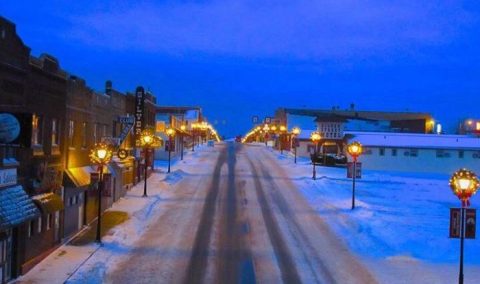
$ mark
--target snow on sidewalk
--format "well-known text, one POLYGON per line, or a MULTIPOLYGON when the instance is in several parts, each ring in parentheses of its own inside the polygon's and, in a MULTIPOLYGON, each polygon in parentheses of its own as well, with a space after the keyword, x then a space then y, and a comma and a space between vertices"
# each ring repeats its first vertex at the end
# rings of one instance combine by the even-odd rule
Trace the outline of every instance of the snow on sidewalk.
POLYGON ((113 228, 103 236, 101 246, 95 243, 79 246, 67 244, 61 246, 25 275, 16 279, 14 283, 46 283, 50 284, 63 283, 102 283, 103 275, 107 268, 116 264, 112 256, 116 253, 126 253, 130 247, 148 228, 158 215, 161 200, 172 197, 176 193, 168 189, 180 181, 185 176, 192 172, 202 158, 202 152, 209 148, 203 147, 198 147, 195 152, 186 153, 183 161, 175 160, 172 164, 172 170, 171 174, 166 174, 166 162, 155 162, 155 171, 148 179, 148 198, 143 198, 143 181, 134 186, 125 196, 115 203, 106 211, 119 211, 127 213, 129 217, 127 221, 113 228), (80 273, 85 263, 93 259, 101 259, 101 265, 95 268, 95 273, 86 274, 80 273), (182 169, 188 168, 188 173, 182 169))
MULTIPOLYGON (((344 242, 369 265, 380 281, 384 283, 455 283, 458 276, 459 239, 448 239, 449 225, 449 208, 459 206, 459 201, 452 193, 448 185, 448 176, 442 175, 364 171, 362 179, 357 180, 356 201, 356 209, 351 211, 352 189, 352 180, 346 178, 346 168, 317 167, 317 181, 312 181, 312 166, 309 160, 302 158, 295 165, 292 157, 285 153, 281 155, 277 152, 269 149, 280 164, 288 169, 290 177, 310 204, 344 242)), ((480 243, 478 239, 465 241, 465 283, 475 283, 474 279, 480 279, 480 243)), ((473 206, 480 204, 480 197, 476 196, 472 198, 473 206)))

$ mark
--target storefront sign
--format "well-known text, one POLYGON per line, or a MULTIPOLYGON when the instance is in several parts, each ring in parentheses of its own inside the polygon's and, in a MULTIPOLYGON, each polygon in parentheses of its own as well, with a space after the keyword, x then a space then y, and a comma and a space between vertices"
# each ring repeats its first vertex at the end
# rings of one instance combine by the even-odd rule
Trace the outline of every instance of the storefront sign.
POLYGON ((144 114, 145 96, 145 92, 143 87, 137 87, 136 92, 135 99, 136 97, 135 106, 135 118, 134 131, 136 143, 137 147, 141 145, 140 139, 141 133, 144 128, 144 114))
POLYGON ((20 124, 18 120, 14 115, 7 113, 0 113, 0 143, 4 144, 13 142, 15 140, 19 137, 20 133, 20 124))
POLYGON ((17 184, 17 169, 15 168, 11 168, 13 169, 4 169, 0 170, 0 187, 4 187, 13 185, 17 184))
POLYGON ((123 126, 123 128, 120 134, 119 139, 118 146, 120 146, 127 137, 135 123, 135 118, 132 116, 120 116, 119 115, 118 120, 123 126))

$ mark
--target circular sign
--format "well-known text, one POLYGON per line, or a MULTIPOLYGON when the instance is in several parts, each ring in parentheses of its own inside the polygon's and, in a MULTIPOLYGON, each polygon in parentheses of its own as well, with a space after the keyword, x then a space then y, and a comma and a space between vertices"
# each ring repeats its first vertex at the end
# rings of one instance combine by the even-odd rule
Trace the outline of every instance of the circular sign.
POLYGON ((117 155, 119 158, 123 160, 124 159, 128 157, 128 153, 127 150, 123 149, 119 149, 121 150, 118 150, 117 155))
POLYGON ((5 113, 0 113, 0 143, 10 143, 17 139, 20 133, 20 124, 16 117, 11 114, 5 113))

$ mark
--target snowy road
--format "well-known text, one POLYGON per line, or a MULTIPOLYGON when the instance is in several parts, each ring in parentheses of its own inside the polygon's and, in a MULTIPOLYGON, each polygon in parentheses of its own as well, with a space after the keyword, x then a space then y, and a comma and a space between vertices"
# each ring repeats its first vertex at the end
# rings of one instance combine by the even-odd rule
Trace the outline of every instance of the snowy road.
POLYGON ((331 232, 328 227, 310 207, 269 152, 257 145, 218 144, 212 151, 205 152, 201 158, 206 162, 197 164, 198 168, 185 176, 183 180, 174 186, 171 200, 164 200, 158 204, 164 207, 157 219, 151 223, 144 233, 117 265, 108 270, 103 281, 115 283, 181 283, 372 283, 377 281, 331 232))

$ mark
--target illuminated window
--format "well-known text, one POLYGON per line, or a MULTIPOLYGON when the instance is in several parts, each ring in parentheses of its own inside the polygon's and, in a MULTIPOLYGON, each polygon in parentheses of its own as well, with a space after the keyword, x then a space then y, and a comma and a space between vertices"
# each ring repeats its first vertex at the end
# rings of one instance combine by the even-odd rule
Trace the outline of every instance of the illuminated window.
POLYGON ((42 142, 42 120, 40 116, 35 114, 33 114, 32 119, 32 144, 37 145, 41 144, 42 142))
POLYGON ((88 123, 84 122, 82 124, 82 147, 85 148, 87 147, 87 124, 88 123))
POLYGON ((51 136, 52 145, 59 145, 59 124, 57 119, 52 119, 52 138, 51 136))
POLYGON ((476 125, 476 130, 479 130, 480 132, 480 122, 477 122, 476 125))
POLYGON ((74 146, 74 132, 75 124, 73 120, 70 120, 69 123, 69 129, 68 136, 69 142, 69 146, 72 147, 74 146))
POLYGON ((37 232, 40 233, 42 232, 42 217, 40 217, 38 218, 37 227, 37 232))
POLYGON ((46 220, 46 230, 50 230, 52 221, 52 214, 48 214, 46 220))
POLYGON ((97 125, 95 122, 93 126, 94 127, 93 132, 94 143, 97 143, 97 134, 98 128, 97 130, 97 125))

